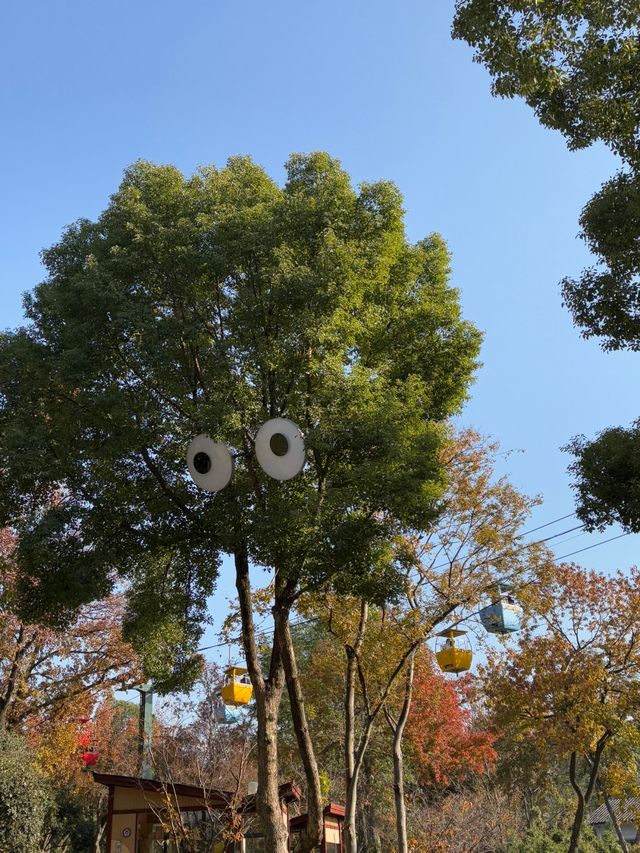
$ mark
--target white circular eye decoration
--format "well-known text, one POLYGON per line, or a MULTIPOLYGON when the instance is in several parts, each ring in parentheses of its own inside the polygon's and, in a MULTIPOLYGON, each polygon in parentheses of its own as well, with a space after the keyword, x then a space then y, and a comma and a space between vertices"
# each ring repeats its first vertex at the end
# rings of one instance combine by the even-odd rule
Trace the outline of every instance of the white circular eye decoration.
POLYGON ((190 475, 197 486, 206 491, 216 492, 221 490, 230 482, 233 472, 233 460, 227 446, 220 442, 214 442, 208 435, 200 434, 191 441, 187 450, 187 462, 190 475))
POLYGON ((274 418, 266 422, 259 430, 256 436, 255 443, 256 455, 261 466, 266 473, 275 479, 283 481, 295 477, 302 469, 305 463, 305 449, 303 437, 300 428, 293 422, 284 418, 274 418))

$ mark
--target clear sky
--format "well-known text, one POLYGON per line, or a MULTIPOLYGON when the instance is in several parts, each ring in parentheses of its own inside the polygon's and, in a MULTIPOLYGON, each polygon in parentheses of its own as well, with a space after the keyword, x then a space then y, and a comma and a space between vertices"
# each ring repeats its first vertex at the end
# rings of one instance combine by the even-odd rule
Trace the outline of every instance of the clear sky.
MULTIPOLYGON (((38 252, 58 239, 64 226, 78 218, 97 216, 118 184, 124 167, 139 158, 176 165, 188 174, 204 163, 222 165, 230 154, 249 154, 279 180, 290 152, 323 149, 338 157, 356 182, 384 178, 395 181, 405 196, 409 237, 415 240, 436 229, 447 239, 453 255, 453 281, 460 290, 465 315, 485 331, 482 368, 460 422, 498 438, 504 448, 522 450, 501 463, 519 487, 546 498, 534 521, 539 524, 574 511, 565 456, 559 448, 578 432, 590 435, 611 424, 627 424, 640 414, 637 354, 603 354, 595 343, 581 341, 560 301, 559 281, 591 262, 577 235, 580 208, 618 165, 604 147, 571 154, 559 134, 542 128, 524 103, 492 99, 486 70, 473 63, 470 48, 449 38, 453 1, 325 0, 319 4, 297 0, 200 0, 91 3, 84 0, 27 0, 3 4, 0 13, 0 93, 2 185, 0 198, 0 327, 13 327, 21 321, 21 294, 42 278, 38 252)), ((586 565, 611 569, 635 563, 640 536, 629 536, 575 557, 586 565)), ((617 534, 616 529, 559 543, 559 556, 617 534)), ((571 519, 548 532, 574 525, 571 519)), ((228 570, 222 588, 230 588, 228 570)))

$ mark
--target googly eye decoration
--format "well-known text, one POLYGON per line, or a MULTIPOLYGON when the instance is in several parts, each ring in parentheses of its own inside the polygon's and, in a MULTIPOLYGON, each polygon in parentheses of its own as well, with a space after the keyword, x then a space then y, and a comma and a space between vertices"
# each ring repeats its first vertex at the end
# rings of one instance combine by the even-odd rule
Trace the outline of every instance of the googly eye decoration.
POLYGON ((233 460, 227 446, 220 442, 214 442, 207 434, 200 434, 191 441, 187 450, 187 463, 189 472, 195 484, 204 491, 217 492, 227 486, 231 479, 233 472, 233 460))
POLYGON ((305 463, 306 455, 304 442, 301 430, 293 421, 283 418, 272 418, 259 428, 255 441, 255 450, 258 461, 263 469, 270 477, 282 481, 291 479, 300 473, 305 463))

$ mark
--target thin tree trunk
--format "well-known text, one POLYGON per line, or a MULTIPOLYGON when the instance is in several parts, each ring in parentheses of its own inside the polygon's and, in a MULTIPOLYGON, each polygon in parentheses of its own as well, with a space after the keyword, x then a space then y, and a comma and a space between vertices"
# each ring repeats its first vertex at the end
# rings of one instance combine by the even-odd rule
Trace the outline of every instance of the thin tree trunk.
POLYGON ((415 652, 409 660, 406 676, 403 706, 396 722, 385 707, 385 715, 393 734, 393 753, 394 793, 396 817, 396 827, 398 842, 398 853, 408 853, 407 823, 404 784, 404 763, 402 745, 403 737, 411 706, 415 664, 415 652))
MULTIPOLYGON (((100 822, 98 826, 98 830, 96 836, 94 847, 94 853, 100 853, 101 849, 101 842, 104 832, 106 828, 106 822, 100 822)), ((111 853, 108 850, 107 853, 111 853)))
POLYGON ((356 823, 357 801, 357 789, 359 766, 356 762, 355 731, 355 693, 357 670, 357 659, 363 644, 368 616, 368 603, 364 600, 361 604, 360 620, 354 645, 345 647, 347 658, 345 685, 345 734, 344 751, 346 796, 345 801, 345 816, 343 826, 343 853, 357 853, 357 832, 356 823))
POLYGON ((323 811, 322 794, 317 762, 306 716, 304 701, 291 634, 289 628, 289 608, 286 604, 284 608, 276 606, 274 614, 276 626, 281 640, 282 656, 294 728, 297 740, 299 752, 304 768, 307 788, 306 793, 308 819, 306 827, 295 847, 296 853, 311 853, 321 842, 323 830, 323 811))
POLYGON ((610 737, 610 733, 606 732, 597 743, 596 748, 590 759, 590 772, 587 787, 584 794, 577 781, 576 775, 577 753, 573 752, 570 757, 569 772, 570 783, 576 795, 577 803, 571 834, 568 853, 576 853, 578 847, 586 810, 588 806, 597 782, 602 755, 607 742, 610 737))
POLYGON ((285 682, 280 643, 278 633, 274 634, 269 674, 266 680, 262 674, 255 636, 248 558, 246 547, 239 547, 234 554, 236 573, 236 587, 238 592, 242 625, 242 637, 248 671, 253 685, 257 716, 257 746, 258 780, 257 807, 264 835, 265 849, 273 853, 288 853, 288 830, 279 795, 279 771, 277 741, 278 714, 285 682))
POLYGON ((617 818, 615 811, 607 794, 603 792, 604 802, 608 813, 611 819, 618 842, 623 852, 624 853, 628 853, 628 849, 617 818))
POLYGON ((584 816, 584 807, 585 805, 583 793, 576 780, 576 770, 577 756, 576 752, 572 752, 570 757, 569 774, 569 778, 577 799, 577 804, 571 834, 568 853, 576 853, 581 832, 584 816))
POLYGON ((346 791, 345 802, 345 816, 343 832, 343 853, 358 853, 356 824, 358 779, 363 760, 370 742, 374 726, 379 714, 385 707, 390 692, 395 680, 404 669, 407 661, 415 652, 421 642, 419 640, 411 644, 396 665, 384 688, 372 705, 368 692, 365 675, 359 665, 359 656, 364 636, 368 614, 368 604, 363 601, 361 605, 361 615, 357 635, 353 646, 345 644, 347 663, 345 686, 345 784, 346 791), (355 677, 359 677, 365 708, 364 720, 356 748, 355 743, 355 677))

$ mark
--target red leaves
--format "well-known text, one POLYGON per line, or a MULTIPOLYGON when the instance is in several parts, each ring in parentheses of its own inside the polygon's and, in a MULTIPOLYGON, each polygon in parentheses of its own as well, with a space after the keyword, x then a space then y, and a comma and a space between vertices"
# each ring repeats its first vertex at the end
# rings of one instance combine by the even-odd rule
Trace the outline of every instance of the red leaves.
POLYGON ((494 737, 490 732, 474 730, 471 711, 463 706, 466 682, 462 680, 456 684, 444 677, 435 667, 430 656, 423 654, 416 661, 412 708, 407 727, 407 734, 414 751, 417 772, 425 783, 445 785, 454 779, 461 780, 473 772, 482 772, 495 761, 496 755, 493 745, 494 737))

